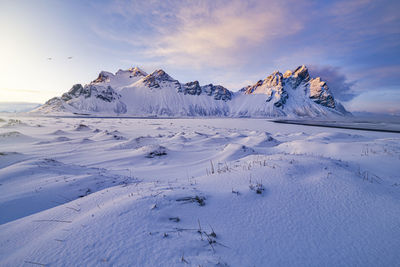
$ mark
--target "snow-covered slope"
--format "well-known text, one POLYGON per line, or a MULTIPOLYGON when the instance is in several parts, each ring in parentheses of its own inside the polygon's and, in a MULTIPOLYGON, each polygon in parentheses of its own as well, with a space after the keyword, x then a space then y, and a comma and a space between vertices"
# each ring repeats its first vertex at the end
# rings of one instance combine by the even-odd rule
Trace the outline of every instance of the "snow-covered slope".
POLYGON ((400 178, 399 174, 400 138, 397 133, 390 133, 279 124, 263 119, 244 118, 149 119, 37 117, 20 117, 10 114, 0 118, 0 266, 188 266, 266 266, 399 266, 400 223, 400 178))
POLYGON ((250 117, 305 116, 317 116, 346 115, 347 113, 343 106, 335 100, 326 83, 319 78, 311 78, 304 64, 293 71, 288 71, 283 74, 277 71, 271 75, 251 86, 246 87, 235 94, 222 86, 212 84, 201 86, 198 81, 190 82, 184 84, 174 79, 162 70, 157 70, 149 74, 136 67, 125 70, 119 70, 114 74, 103 71, 99 74, 98 78, 84 86, 77 84, 72 87, 70 91, 59 97, 51 99, 42 106, 34 111, 49 114, 70 112, 77 113, 116 115, 122 114, 144 116, 158 115, 163 116, 224 116, 239 117, 246 116, 250 117))

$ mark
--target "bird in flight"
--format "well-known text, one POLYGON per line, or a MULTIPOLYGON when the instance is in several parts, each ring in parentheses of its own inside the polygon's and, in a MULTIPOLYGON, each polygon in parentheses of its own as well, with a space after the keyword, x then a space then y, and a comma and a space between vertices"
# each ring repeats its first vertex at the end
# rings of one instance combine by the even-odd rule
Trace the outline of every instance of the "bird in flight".
POLYGON ((53 59, 50 57, 46 59, 51 60, 53 59))
POLYGON ((68 59, 72 59, 74 57, 70 56, 69 55, 68 59))

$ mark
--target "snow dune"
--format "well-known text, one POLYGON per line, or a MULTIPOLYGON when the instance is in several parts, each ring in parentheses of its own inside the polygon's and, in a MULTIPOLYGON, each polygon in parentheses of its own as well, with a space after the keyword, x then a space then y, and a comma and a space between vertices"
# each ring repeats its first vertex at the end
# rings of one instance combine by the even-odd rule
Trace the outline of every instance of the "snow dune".
POLYGON ((18 123, 4 119, 0 124, 0 266, 96 266, 100 265, 131 266, 396 266, 400 260, 399 250, 400 178, 397 173, 400 156, 400 136, 396 134, 278 124, 259 119, 106 119, 22 117, 18 123))

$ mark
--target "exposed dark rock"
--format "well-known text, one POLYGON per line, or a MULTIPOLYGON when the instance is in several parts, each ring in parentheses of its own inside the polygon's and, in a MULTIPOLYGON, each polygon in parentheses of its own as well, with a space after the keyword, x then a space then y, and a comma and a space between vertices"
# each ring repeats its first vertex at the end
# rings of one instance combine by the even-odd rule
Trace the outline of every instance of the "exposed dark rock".
POLYGON ((90 83, 99 83, 104 82, 108 80, 110 76, 113 76, 113 74, 108 72, 103 71, 101 72, 100 72, 98 77, 93 81, 90 83))
POLYGON ((73 98, 78 97, 82 95, 86 98, 90 97, 91 96, 91 92, 89 88, 83 88, 81 84, 75 84, 68 92, 63 94, 61 97, 62 100, 67 101, 72 99, 73 98))
POLYGON ((231 100, 232 96, 232 94, 229 90, 222 86, 210 84, 202 87, 202 91, 209 96, 214 96, 214 99, 217 100, 221 100, 226 101, 231 100))
MULTIPOLYGON (((270 75, 265 80, 260 80, 253 85, 242 88, 241 91, 245 94, 266 94, 268 97, 265 102, 269 102, 275 99, 274 106, 280 108, 284 108, 285 105, 289 96, 288 90, 294 90, 301 85, 304 87, 305 91, 309 90, 309 97, 316 103, 331 108, 336 108, 336 103, 325 82, 321 81, 320 78, 312 79, 309 74, 307 67, 303 65, 298 67, 293 71, 288 70, 283 74, 277 71, 270 75)), ((339 111, 344 114, 344 109, 339 111)))
POLYGON ((179 91, 184 93, 185 94, 196 95, 200 95, 202 92, 202 88, 200 86, 198 81, 193 81, 195 82, 189 82, 183 85, 179 91))
POLYGON ((330 92, 326 82, 321 81, 319 77, 315 79, 311 79, 309 84, 310 94, 310 98, 315 102, 324 106, 330 107, 331 108, 335 108, 335 102, 333 97, 330 92))
POLYGON ((144 78, 143 83, 147 86, 151 88, 158 88, 162 87, 160 85, 164 83, 164 84, 169 82, 173 84, 173 86, 179 90, 181 89, 181 87, 180 83, 176 80, 174 79, 162 70, 157 70, 152 73, 153 74, 148 75, 144 78))
POLYGON ((278 100, 274 103, 274 106, 278 107, 282 107, 283 109, 284 105, 289 97, 286 91, 282 90, 279 95, 279 96, 278 100))

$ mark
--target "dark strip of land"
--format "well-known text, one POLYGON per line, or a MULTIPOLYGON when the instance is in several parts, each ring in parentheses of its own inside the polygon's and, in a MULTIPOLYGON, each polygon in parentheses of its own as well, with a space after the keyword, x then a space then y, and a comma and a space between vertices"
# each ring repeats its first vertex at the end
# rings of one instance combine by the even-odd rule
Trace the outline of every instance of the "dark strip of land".
POLYGON ((346 129, 357 130, 370 131, 381 132, 396 133, 400 133, 400 130, 392 129, 383 129, 373 128, 364 126, 355 126, 339 125, 332 123, 326 122, 322 122, 314 121, 312 122, 306 121, 286 120, 273 120, 271 121, 275 123, 290 124, 300 125, 309 126, 315 126, 320 127, 335 128, 346 129))

